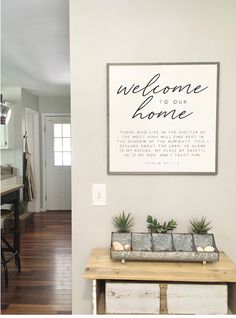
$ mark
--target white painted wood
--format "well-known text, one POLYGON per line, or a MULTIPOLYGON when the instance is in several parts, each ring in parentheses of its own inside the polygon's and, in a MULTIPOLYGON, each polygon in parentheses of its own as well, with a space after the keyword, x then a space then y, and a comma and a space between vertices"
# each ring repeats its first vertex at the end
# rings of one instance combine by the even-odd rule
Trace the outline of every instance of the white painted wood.
POLYGON ((92 282, 92 299, 93 311, 93 315, 97 315, 97 282, 98 281, 94 280, 92 282))
POLYGON ((28 143, 29 151, 31 154, 31 159, 32 169, 34 174, 34 178, 36 194, 35 200, 29 203, 28 208, 29 212, 40 212, 40 161, 39 138, 39 113, 36 111, 32 109, 28 108, 25 109, 26 128, 28 135, 28 143))
POLYGON ((160 302, 159 298, 160 294, 159 288, 159 284, 155 283, 129 282, 106 282, 106 313, 129 314, 155 314, 159 313, 160 307, 160 302))
POLYGON ((202 315, 211 314, 227 314, 227 301, 228 297, 227 292, 227 285, 225 284, 218 285, 212 284, 168 284, 167 293, 167 298, 168 314, 204 314, 202 315))
POLYGON ((70 123, 70 117, 59 117, 46 117, 45 126, 46 130, 45 135, 45 150, 46 166, 46 206, 47 210, 71 210, 71 166, 55 166, 54 161, 54 143, 53 134, 54 124, 61 123, 70 123))
MULTIPOLYGON (((34 115, 26 110, 26 128, 28 137, 27 138, 28 148, 30 155, 32 171, 33 173, 34 181, 34 183, 36 179, 35 172, 35 164, 34 141, 34 115)), ((35 199, 28 203, 28 211, 30 212, 34 212, 35 210, 35 199)), ((36 187, 35 185, 35 189, 36 191, 36 187)))
MULTIPOLYGON (((167 310, 168 314, 227 314, 228 308, 228 299, 227 284, 176 284, 167 284, 167 310)), ((133 314, 137 313, 146 314, 160 313, 160 287, 159 283, 152 282, 148 283, 136 282, 120 282, 122 281, 112 282, 107 281, 106 284, 106 313, 127 314, 133 314)))
POLYGON ((41 209, 41 211, 45 211, 47 210, 46 197, 47 193, 46 184, 47 183, 46 168, 45 164, 46 160, 46 134, 45 130, 46 124, 46 119, 50 117, 70 117, 70 114, 68 113, 42 113, 41 115, 41 119, 42 127, 41 125, 42 139, 42 178, 43 192, 43 196, 42 200, 43 202, 43 206, 41 209))

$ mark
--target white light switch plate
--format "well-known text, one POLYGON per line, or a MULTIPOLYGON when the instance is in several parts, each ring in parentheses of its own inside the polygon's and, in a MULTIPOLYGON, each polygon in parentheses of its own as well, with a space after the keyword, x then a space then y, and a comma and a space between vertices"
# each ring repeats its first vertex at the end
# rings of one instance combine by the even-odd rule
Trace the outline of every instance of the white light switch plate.
POLYGON ((92 195, 93 206, 106 206, 106 184, 93 184, 92 195))

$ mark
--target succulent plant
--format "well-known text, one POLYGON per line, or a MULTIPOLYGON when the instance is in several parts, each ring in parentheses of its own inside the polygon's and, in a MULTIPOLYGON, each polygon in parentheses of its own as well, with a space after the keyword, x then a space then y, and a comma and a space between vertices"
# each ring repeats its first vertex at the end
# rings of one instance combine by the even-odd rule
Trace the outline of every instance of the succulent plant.
POLYGON ((154 218, 150 215, 148 215, 147 219, 148 227, 147 225, 148 230, 152 233, 167 233, 170 231, 171 231, 177 227, 177 222, 172 219, 172 220, 168 222, 163 222, 165 223, 161 224, 154 218))
POLYGON ((156 233, 158 228, 160 227, 159 221, 158 223, 156 218, 155 220, 151 215, 148 215, 147 220, 146 220, 148 224, 147 229, 148 227, 148 230, 152 233, 156 233))
POLYGON ((196 219, 190 220, 190 221, 192 228, 192 232, 198 234, 207 234, 209 230, 211 230, 212 227, 209 225, 211 225, 211 221, 207 221, 206 217, 202 217, 201 219, 196 219))
POLYGON ((130 232, 132 228, 133 227, 135 222, 135 218, 130 216, 132 215, 129 213, 126 215, 124 211, 118 215, 112 217, 112 223, 116 231, 121 233, 130 232))
POLYGON ((167 223, 165 221, 164 224, 162 226, 161 232, 159 233, 166 233, 170 231, 172 231, 177 227, 177 223, 176 221, 172 219, 172 220, 167 223))

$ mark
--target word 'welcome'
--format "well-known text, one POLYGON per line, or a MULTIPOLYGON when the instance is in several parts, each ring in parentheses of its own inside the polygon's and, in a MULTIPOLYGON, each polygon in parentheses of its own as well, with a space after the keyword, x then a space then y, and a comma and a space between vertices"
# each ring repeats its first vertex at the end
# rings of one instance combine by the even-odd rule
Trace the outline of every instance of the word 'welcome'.
POLYGON ((194 113, 192 112, 188 113, 186 110, 179 112, 175 109, 167 111, 157 111, 159 112, 147 110, 147 107, 153 99, 156 94, 179 93, 184 93, 188 95, 193 94, 198 94, 202 92, 208 88, 208 86, 202 87, 204 86, 200 85, 195 86, 190 83, 182 85, 176 85, 172 86, 168 85, 161 86, 157 83, 161 77, 160 73, 157 73, 148 81, 146 85, 143 86, 135 84, 135 83, 128 87, 123 85, 120 86, 117 91, 117 95, 123 94, 125 96, 129 94, 141 94, 141 96, 146 98, 136 110, 133 115, 131 119, 138 117, 141 119, 148 119, 164 117, 165 119, 168 115, 172 119, 184 119, 194 113))

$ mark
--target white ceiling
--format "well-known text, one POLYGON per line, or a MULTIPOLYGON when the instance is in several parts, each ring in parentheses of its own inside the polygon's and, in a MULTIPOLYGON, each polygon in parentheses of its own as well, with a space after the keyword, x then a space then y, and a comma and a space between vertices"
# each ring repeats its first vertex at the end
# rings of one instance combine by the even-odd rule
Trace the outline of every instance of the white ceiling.
POLYGON ((2 52, 1 56, 2 66, 2 86, 17 86, 25 88, 38 95, 69 95, 69 85, 70 81, 69 74, 69 0, 1 0, 2 38, 1 36, 2 52))

